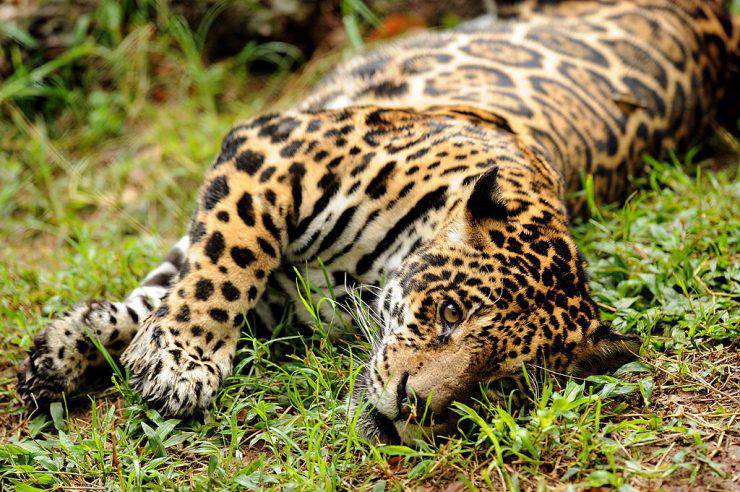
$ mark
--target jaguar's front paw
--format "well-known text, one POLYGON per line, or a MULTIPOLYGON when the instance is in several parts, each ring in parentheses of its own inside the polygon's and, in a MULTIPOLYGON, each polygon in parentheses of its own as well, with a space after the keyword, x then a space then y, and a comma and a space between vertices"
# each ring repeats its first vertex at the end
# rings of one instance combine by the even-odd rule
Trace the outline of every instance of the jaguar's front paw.
POLYGON ((208 407, 219 388, 222 380, 231 370, 232 358, 228 357, 221 359, 218 363, 198 352, 190 354, 183 342, 176 340, 172 334, 150 318, 123 355, 122 360, 130 372, 129 381, 148 403, 168 416, 183 416, 203 413, 208 407))
POLYGON ((90 369, 100 367, 103 362, 103 357, 90 340, 90 336, 100 336, 115 317, 115 308, 111 304, 104 301, 92 301, 88 303, 77 306, 70 311, 54 319, 35 337, 33 346, 19 369, 17 390, 24 403, 31 407, 43 407, 54 401, 60 401, 63 393, 70 395, 78 392, 89 383, 91 378, 90 369))

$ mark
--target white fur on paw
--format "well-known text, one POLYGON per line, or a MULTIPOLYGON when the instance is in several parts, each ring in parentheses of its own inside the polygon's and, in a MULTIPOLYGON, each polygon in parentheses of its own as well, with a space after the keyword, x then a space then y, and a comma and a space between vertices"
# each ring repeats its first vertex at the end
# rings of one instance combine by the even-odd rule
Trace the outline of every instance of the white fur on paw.
POLYGON ((89 335, 98 336, 106 331, 110 331, 111 320, 115 315, 115 309, 110 303, 93 301, 89 303, 77 306, 70 311, 52 320, 34 339, 34 345, 19 369, 17 390, 23 401, 30 406, 44 406, 50 402, 60 400, 63 393, 72 394, 82 388, 87 380, 85 373, 89 368, 100 365, 103 361, 102 356, 89 339, 89 335))
POLYGON ((148 403, 166 415, 173 416, 181 416, 197 414, 205 411, 218 390, 222 380, 231 370, 232 358, 226 356, 217 363, 209 359, 205 360, 187 353, 184 349, 177 346, 173 337, 155 321, 150 318, 123 355, 122 360, 124 364, 130 371, 130 383, 148 403))

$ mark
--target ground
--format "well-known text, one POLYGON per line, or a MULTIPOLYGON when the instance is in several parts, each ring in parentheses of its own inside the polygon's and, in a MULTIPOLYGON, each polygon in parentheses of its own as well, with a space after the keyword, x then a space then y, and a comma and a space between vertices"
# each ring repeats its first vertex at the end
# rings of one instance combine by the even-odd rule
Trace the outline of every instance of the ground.
POLYGON ((737 489, 740 485, 740 218, 739 143, 728 131, 717 129, 692 152, 658 161, 647 157, 648 174, 635 182, 636 191, 622 204, 591 203, 591 218, 576 220, 573 231, 588 260, 593 289, 604 318, 622 332, 638 334, 644 339, 640 359, 612 375, 567 381, 552 379, 532 385, 531 397, 513 399, 490 387, 477 405, 457 407, 463 417, 460 434, 415 447, 371 445, 357 437, 344 400, 367 348, 360 336, 343 344, 331 344, 319 319, 312 340, 298 339, 289 326, 278 326, 272 340, 257 340, 245 334, 237 368, 204 420, 165 419, 143 405, 119 377, 114 388, 51 407, 50 415, 26 414, 15 393, 15 371, 34 335, 53 314, 91 297, 117 299, 129 292, 184 230, 203 171, 217 154, 220 139, 233 123, 261 111, 279 109, 298 97, 338 55, 325 56, 295 73, 253 77, 244 65, 255 58, 283 59, 278 46, 206 66, 199 60, 197 37, 171 20, 144 23, 82 43, 55 66, 24 66, 0 86, 0 346, 0 470, 0 489, 163 489, 320 488, 396 490, 418 487, 449 490, 613 487, 623 489, 737 489))

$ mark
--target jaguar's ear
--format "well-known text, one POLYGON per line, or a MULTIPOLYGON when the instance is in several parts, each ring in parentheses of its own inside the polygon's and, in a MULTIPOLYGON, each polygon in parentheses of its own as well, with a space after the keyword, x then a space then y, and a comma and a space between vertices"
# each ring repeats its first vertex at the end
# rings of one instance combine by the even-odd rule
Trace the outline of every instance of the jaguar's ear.
POLYGON ((493 167, 480 176, 475 183, 467 202, 467 209, 471 214, 473 221, 479 221, 487 219, 501 221, 505 221, 508 216, 507 208, 502 196, 497 182, 498 174, 498 167, 493 167))
POLYGON ((623 335, 615 332, 609 327, 602 325, 588 339, 585 346, 576 358, 574 372, 580 376, 607 373, 617 369, 623 365, 636 359, 642 342, 638 337, 623 335))

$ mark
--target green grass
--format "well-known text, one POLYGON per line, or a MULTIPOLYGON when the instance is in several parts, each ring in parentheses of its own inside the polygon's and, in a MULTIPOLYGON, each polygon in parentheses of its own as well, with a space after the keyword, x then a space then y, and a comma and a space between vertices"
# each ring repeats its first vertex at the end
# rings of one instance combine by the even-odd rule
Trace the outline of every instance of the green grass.
POLYGON ((237 367, 204 420, 165 419, 143 406, 124 384, 72 405, 53 405, 50 416, 26 415, 14 392, 14 370, 37 332, 54 313, 91 297, 121 298, 129 292, 183 232, 202 173, 217 152, 221 138, 234 122, 263 110, 283 106, 303 91, 327 62, 314 62, 299 75, 252 76, 246 66, 256 53, 280 62, 290 50, 283 47, 251 47, 249 56, 206 66, 199 58, 197 37, 169 18, 153 23, 143 20, 95 39, 81 39, 78 50, 57 66, 20 65, 16 77, 0 84, 0 325, 0 488, 23 490, 104 486, 116 490, 190 488, 195 490, 261 488, 400 490, 419 486, 494 489, 542 489, 567 485, 646 489, 665 487, 726 488, 737 487, 740 407, 738 332, 740 325, 740 189, 737 150, 719 166, 716 159, 696 162, 694 156, 660 162, 648 158, 649 173, 635 184, 637 191, 621 206, 599 204, 593 220, 578 222, 573 231, 589 262, 593 291, 606 319, 623 332, 638 333, 644 340, 640 360, 611 375, 582 380, 537 382, 525 402, 487 388, 477 405, 456 407, 462 417, 460 434, 415 447, 371 445, 356 436, 352 416, 344 413, 344 401, 367 346, 360 339, 346 344, 331 344, 321 324, 311 340, 297 339, 286 326, 270 341, 244 336, 237 367), (74 85, 63 70, 76 62, 74 85))

